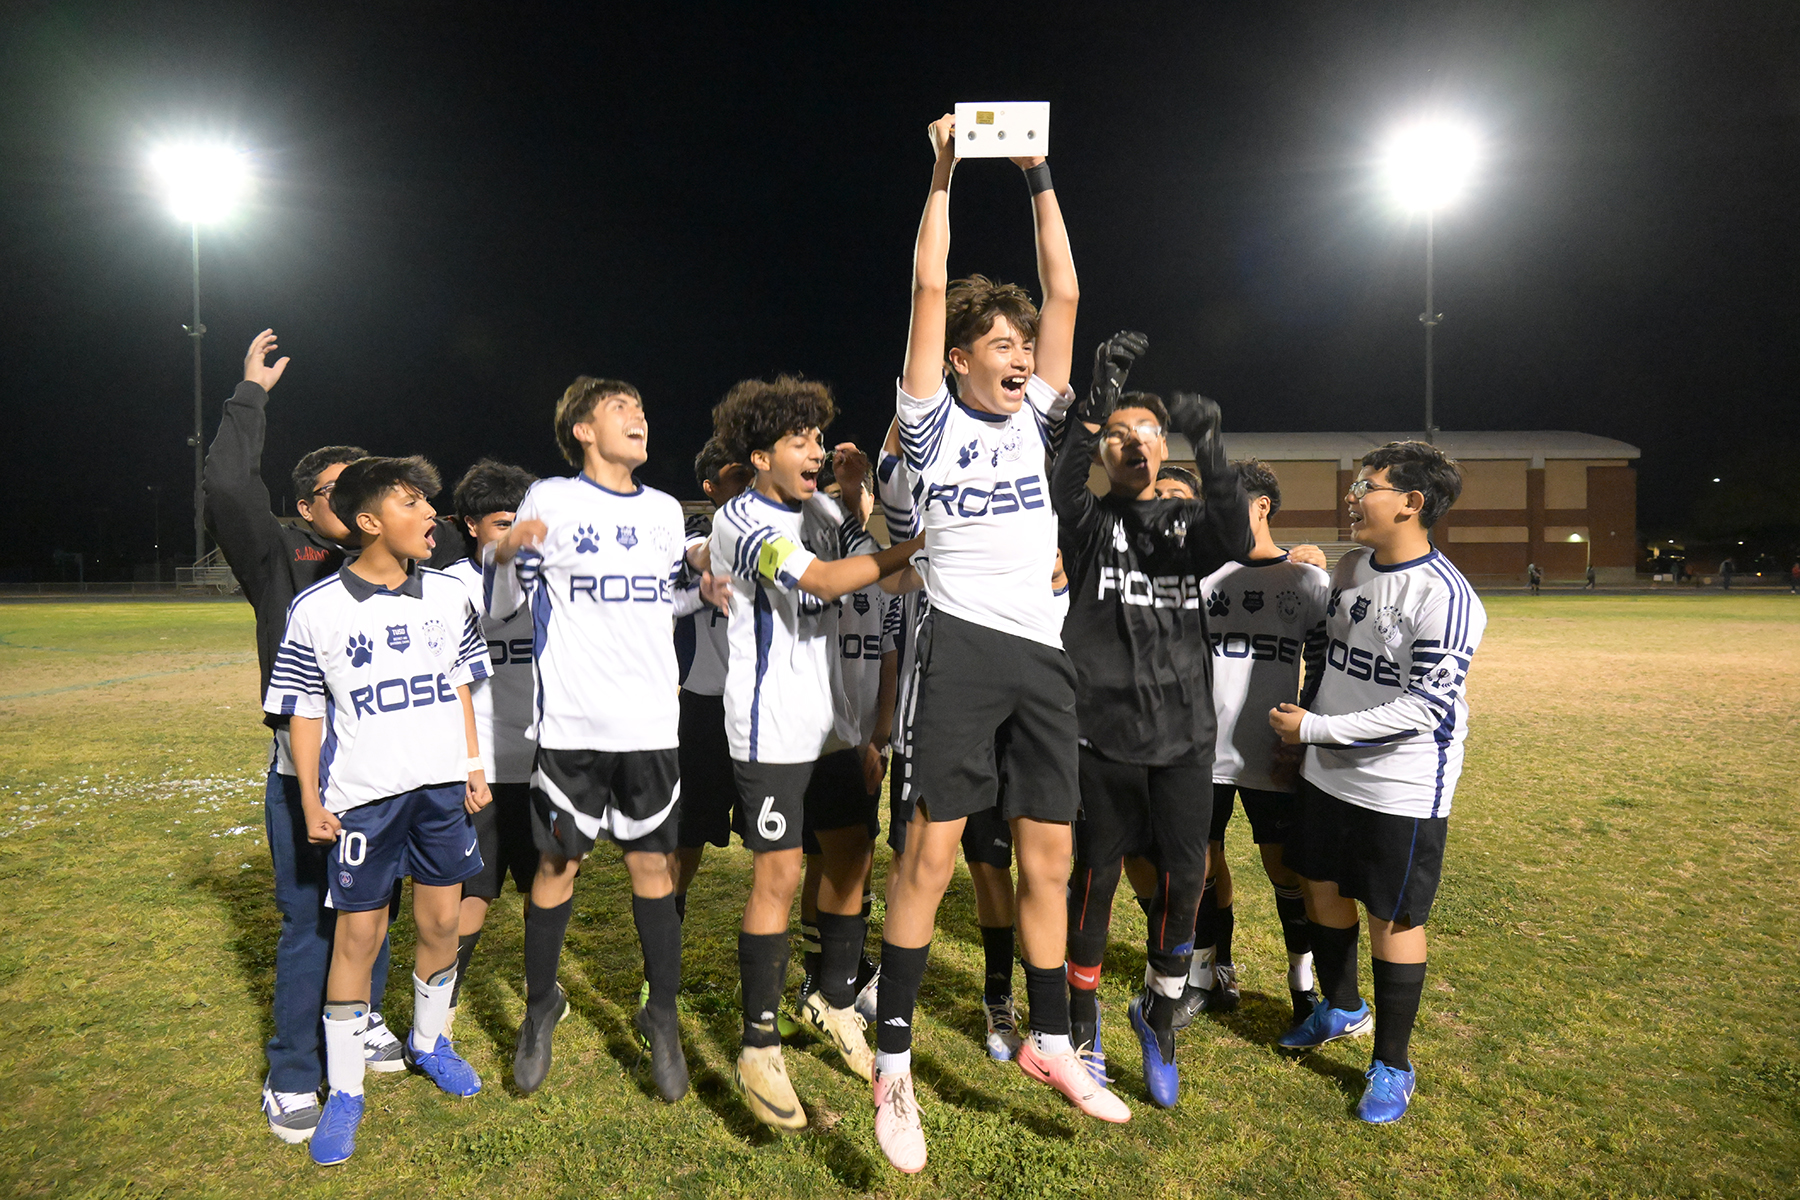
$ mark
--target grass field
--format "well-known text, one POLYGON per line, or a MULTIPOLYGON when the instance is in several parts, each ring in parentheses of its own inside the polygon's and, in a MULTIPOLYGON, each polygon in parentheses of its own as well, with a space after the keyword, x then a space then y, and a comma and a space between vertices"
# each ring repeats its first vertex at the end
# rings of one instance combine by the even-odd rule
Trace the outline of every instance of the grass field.
MULTIPOLYGON (((682 1018, 695 1090, 674 1108, 653 1099, 628 1026, 640 973, 622 868, 604 855, 580 884, 563 972, 575 1011, 559 1032, 551 1082, 530 1100, 510 1094, 510 1052, 523 1005, 519 907, 510 895, 497 905, 465 995, 459 1044, 489 1085, 474 1101, 452 1102, 415 1076, 370 1077, 370 1111, 354 1162, 328 1172, 269 1137, 257 1109, 276 925, 261 829, 262 756, 249 607, 240 603, 0 604, 0 1110, 0 1194, 129 1197, 193 1195, 1076 1196, 1792 1195, 1800 1191, 1800 1041, 1790 1020, 1799 940, 1800 602, 1784 595, 1489 598, 1490 626, 1472 675, 1473 734, 1432 931, 1432 969, 1413 1051, 1421 1082, 1412 1113, 1399 1127, 1364 1128, 1349 1117, 1368 1056, 1366 1039, 1292 1062, 1269 1049, 1287 1014, 1283 957, 1271 901, 1240 819, 1229 847, 1240 894, 1236 944, 1246 1003, 1226 1020, 1202 1017, 1181 1041, 1182 1107, 1165 1114, 1145 1100, 1123 1006, 1143 967, 1138 909, 1120 900, 1102 995, 1118 1088, 1135 1109, 1130 1125, 1104 1128, 980 1051, 980 947, 966 874, 951 888, 922 998, 915 1058, 932 1158, 922 1177, 891 1174, 874 1143, 868 1092, 815 1043, 789 1048, 790 1071, 814 1122, 808 1133, 779 1139, 753 1123, 728 1086, 737 1033, 733 929, 747 883, 748 855, 737 849, 708 858, 689 907, 682 1018)), ((408 1027, 410 990, 397 986, 385 1011, 397 1031, 408 1027)), ((403 924, 396 927, 395 978, 411 955, 403 924)))

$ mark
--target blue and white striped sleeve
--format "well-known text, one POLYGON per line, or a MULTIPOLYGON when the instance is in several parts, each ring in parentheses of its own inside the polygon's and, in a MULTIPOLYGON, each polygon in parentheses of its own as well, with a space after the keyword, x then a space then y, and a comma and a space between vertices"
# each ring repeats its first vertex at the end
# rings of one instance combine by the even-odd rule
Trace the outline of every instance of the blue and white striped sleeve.
POLYGON ((1459 614, 1458 597, 1436 591, 1413 616, 1409 676, 1396 699, 1363 710, 1329 716, 1310 712, 1302 719, 1300 738, 1303 743, 1361 747, 1379 746, 1413 738, 1448 726, 1460 698, 1473 648, 1464 647, 1466 629, 1459 614))
POLYGON ((309 627, 308 612, 297 599, 290 609, 282 640, 277 647, 269 684, 263 706, 266 712, 278 715, 323 718, 326 712, 327 686, 322 656, 314 649, 315 638, 309 627))
POLYGON ((897 456, 883 453, 876 467, 876 491, 886 522, 890 544, 901 542, 915 536, 917 530, 912 498, 908 488, 908 472, 901 468, 901 459, 897 456))
POLYGON ((458 687, 491 677, 492 669, 485 637, 481 629, 479 619, 472 605, 465 599, 463 610, 463 631, 456 660, 447 676, 447 681, 451 687, 458 687))
POLYGON ((731 574, 737 578, 758 580, 786 592, 794 590, 803 574, 816 558, 814 554, 774 527, 753 522, 743 506, 729 504, 720 510, 720 517, 715 526, 715 551, 724 550, 729 556, 731 574))
POLYGON ((937 457, 954 404, 947 385, 943 384, 930 398, 922 399, 909 395, 897 380, 896 387, 896 406, 902 450, 908 463, 916 470, 927 466, 937 457))
POLYGON ((885 606, 880 637, 881 654, 897 652, 900 642, 904 619, 903 615, 904 603, 900 596, 889 596, 876 590, 885 606))
POLYGON ((1042 439, 1052 454, 1060 449, 1066 427, 1066 416, 1075 399, 1072 387, 1057 393, 1046 381, 1034 374, 1027 380, 1026 393, 1027 401, 1033 410, 1042 439))

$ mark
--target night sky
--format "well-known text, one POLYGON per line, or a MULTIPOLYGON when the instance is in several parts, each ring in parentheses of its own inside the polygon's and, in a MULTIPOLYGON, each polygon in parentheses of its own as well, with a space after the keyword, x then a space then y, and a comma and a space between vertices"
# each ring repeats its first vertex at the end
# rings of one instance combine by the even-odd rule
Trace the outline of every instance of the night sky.
MULTIPOLYGON (((905 338, 911 246, 931 171, 925 124, 960 100, 1047 99, 1053 104, 1051 161, 1083 284, 1076 386, 1097 340, 1125 326, 1152 338, 1135 385, 1206 390, 1238 430, 1418 428, 1422 423, 1423 222, 1397 214, 1378 188, 1371 158, 1386 131, 1421 110, 1460 114, 1487 138, 1484 167, 1467 197, 1438 219, 1438 423, 1445 429, 1575 429, 1641 446, 1640 513, 1647 528, 1683 522, 1706 485, 1757 449, 1799 443, 1800 4, 1549 3, 842 6, 581 5, 562 8, 419 2, 343 6, 12 4, 0 24, 0 389, 15 519, 0 569, 49 579, 52 550, 83 551, 96 573, 122 577, 151 554, 155 484, 165 553, 192 552, 188 238, 150 189, 148 147, 193 132, 226 136, 255 152, 257 195, 226 227, 201 233, 208 441, 252 335, 273 325, 293 363, 273 395, 266 470, 286 511, 292 460, 323 442, 431 456, 450 480, 480 454, 563 472, 549 427, 554 400, 577 373, 625 377, 645 391, 652 427, 646 482, 694 497, 690 460, 709 430, 708 410, 735 379, 791 370, 831 382, 844 412, 833 433, 870 441, 886 427, 905 338)), ((955 177, 951 269, 1035 283, 1026 188, 1009 163, 972 160, 955 177)))

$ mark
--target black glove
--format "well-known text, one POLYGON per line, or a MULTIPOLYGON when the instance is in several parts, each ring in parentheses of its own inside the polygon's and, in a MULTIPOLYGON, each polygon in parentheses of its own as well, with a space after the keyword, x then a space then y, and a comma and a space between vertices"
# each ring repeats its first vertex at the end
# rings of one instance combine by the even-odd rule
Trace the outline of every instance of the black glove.
POLYGON ((1205 485, 1210 486, 1224 475, 1227 464, 1222 434, 1222 413, 1217 403, 1197 393, 1176 391, 1167 400, 1171 428, 1188 438, 1193 447, 1196 463, 1205 485))
POLYGON ((1077 408, 1076 417, 1087 424, 1102 424, 1116 407, 1123 393, 1125 381, 1135 360, 1147 350, 1148 340, 1145 334, 1131 331, 1121 331, 1097 347, 1092 382, 1086 398, 1077 408))

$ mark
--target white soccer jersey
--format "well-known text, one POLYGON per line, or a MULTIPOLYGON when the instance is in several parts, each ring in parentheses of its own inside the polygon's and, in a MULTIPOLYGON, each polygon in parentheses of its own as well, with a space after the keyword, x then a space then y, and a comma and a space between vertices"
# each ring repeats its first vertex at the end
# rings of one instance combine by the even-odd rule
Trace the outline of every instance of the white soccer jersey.
POLYGON ((668 494, 643 486, 630 493, 613 492, 581 475, 535 482, 516 512, 516 521, 541 520, 548 529, 539 551, 521 551, 510 568, 497 568, 489 551, 484 569, 488 613, 511 613, 528 600, 532 617, 535 676, 533 739, 544 748, 617 752, 674 748, 678 743, 678 674, 673 625, 678 614, 675 583, 684 558, 683 518, 679 503, 668 494))
POLYGON ((1212 696, 1217 726, 1213 781, 1268 791, 1292 791, 1292 778, 1278 785, 1271 771, 1281 740, 1268 723, 1268 713, 1277 703, 1297 701, 1302 660, 1322 662, 1325 616, 1330 586, 1328 573, 1314 566, 1292 562, 1285 554, 1277 558, 1227 564, 1202 581, 1213 666, 1212 696))
POLYGON ((958 402, 945 386, 923 401, 896 387, 901 443, 911 478, 912 506, 926 539, 922 572, 933 609, 991 628, 1061 649, 1060 620, 1050 590, 1043 585, 1053 570, 1059 524, 1049 500, 1046 465, 1074 393, 1058 394, 1035 374, 1027 383, 1025 404, 1013 415, 983 413, 958 402))
POLYGON ((1332 576, 1326 623, 1327 653, 1316 692, 1309 681, 1310 711, 1301 724, 1301 741, 1309 743, 1302 775, 1324 792, 1359 806, 1409 817, 1447 816, 1462 763, 1469 714, 1464 689, 1471 660, 1485 628, 1485 610, 1457 568, 1435 550, 1418 559, 1388 567, 1375 564, 1371 551, 1359 547, 1340 560, 1332 576))
POLYGON ((263 705, 267 713, 325 719, 319 766, 320 796, 327 810, 337 813, 421 788, 464 780, 468 748, 463 711, 456 688, 490 676, 487 649, 475 611, 461 582, 444 572, 418 566, 398 589, 389 590, 362 579, 347 567, 300 593, 292 602, 263 705))
MULTIPOLYGON (((480 622, 493 672, 491 678, 473 683, 471 691, 485 775, 489 783, 529 783, 536 749, 528 733, 533 718, 533 630, 529 606, 522 604, 510 614, 483 616, 480 622)), ((486 602, 482 568, 466 558, 444 569, 463 584, 472 604, 480 613, 486 602)))
POLYGON ((837 616, 832 676, 834 723, 827 751, 859 747, 869 742, 877 722, 882 656, 897 649, 899 597, 888 595, 875 583, 836 600, 837 616))
POLYGON ((729 570, 734 595, 728 628, 729 656, 724 697, 726 729, 732 758, 747 762, 795 763, 816 761, 834 724, 831 658, 837 617, 832 605, 800 590, 797 582, 815 558, 834 559, 873 551, 875 545, 858 520, 821 492, 796 509, 751 489, 723 505, 715 515, 711 554, 715 569, 729 570))

